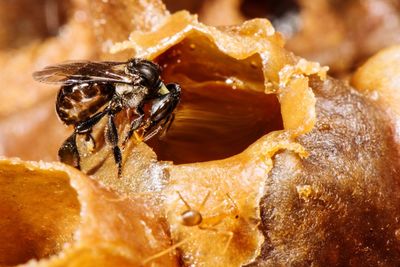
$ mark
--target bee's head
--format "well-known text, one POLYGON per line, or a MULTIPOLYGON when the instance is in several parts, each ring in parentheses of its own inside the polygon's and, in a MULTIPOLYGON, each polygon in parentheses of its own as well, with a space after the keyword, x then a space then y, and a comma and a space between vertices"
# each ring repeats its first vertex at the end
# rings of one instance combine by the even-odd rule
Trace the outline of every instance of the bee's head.
POLYGON ((138 58, 134 58, 134 59, 129 60, 126 67, 126 71, 133 74, 138 74, 141 78, 142 79, 141 83, 142 85, 147 87, 148 88, 152 91, 158 91, 158 90, 161 85, 161 80, 160 76, 161 72, 161 68, 156 64, 150 61, 143 59, 138 58))

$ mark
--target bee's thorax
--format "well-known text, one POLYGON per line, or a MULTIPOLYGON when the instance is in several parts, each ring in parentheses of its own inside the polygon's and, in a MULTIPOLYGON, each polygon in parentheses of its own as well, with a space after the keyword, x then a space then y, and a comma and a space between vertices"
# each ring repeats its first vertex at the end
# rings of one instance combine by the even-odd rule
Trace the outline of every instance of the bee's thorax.
POLYGON ((126 84, 118 83, 120 84, 116 84, 115 89, 117 94, 122 95, 120 96, 127 94, 132 93, 134 89, 132 85, 128 84, 126 84))

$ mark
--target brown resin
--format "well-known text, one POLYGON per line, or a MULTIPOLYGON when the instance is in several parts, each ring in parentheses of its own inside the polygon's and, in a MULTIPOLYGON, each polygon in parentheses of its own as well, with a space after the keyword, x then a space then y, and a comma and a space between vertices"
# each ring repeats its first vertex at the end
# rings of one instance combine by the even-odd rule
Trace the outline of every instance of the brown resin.
POLYGON ((323 83, 316 81, 312 83, 317 99, 317 122, 314 130, 298 139, 311 155, 305 159, 299 159, 295 154, 286 151, 275 155, 273 168, 266 182, 266 192, 261 202, 261 214, 262 222, 260 227, 266 238, 261 255, 251 266, 311 265, 320 266, 341 266, 345 265, 360 266, 396 266, 400 261, 400 240, 396 234, 400 226, 399 216, 400 212, 400 188, 398 155, 395 149, 391 126, 386 115, 369 101, 341 82, 330 79, 323 83), (308 192, 304 192, 304 187, 308 187, 308 192))

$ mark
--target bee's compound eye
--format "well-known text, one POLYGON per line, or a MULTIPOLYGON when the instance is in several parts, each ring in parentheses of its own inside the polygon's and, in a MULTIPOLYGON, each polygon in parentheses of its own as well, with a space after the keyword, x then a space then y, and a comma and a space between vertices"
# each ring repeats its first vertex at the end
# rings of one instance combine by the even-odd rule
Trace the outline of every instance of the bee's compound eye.
POLYGON ((160 82, 160 77, 161 71, 158 65, 146 60, 140 60, 142 61, 138 61, 136 65, 136 69, 139 73, 143 80, 144 85, 149 87, 153 89, 158 89, 160 82))

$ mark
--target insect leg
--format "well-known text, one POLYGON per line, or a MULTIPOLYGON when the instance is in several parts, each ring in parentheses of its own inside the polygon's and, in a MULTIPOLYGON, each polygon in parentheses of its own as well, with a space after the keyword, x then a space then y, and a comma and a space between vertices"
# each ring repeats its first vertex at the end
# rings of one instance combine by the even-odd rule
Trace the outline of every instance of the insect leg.
POLYGON ((171 126, 175 119, 175 115, 173 112, 168 119, 169 121, 167 122, 167 126, 165 128, 165 132, 168 132, 171 126))
POLYGON ((179 191, 176 191, 179 196, 179 197, 185 205, 188 210, 191 210, 192 209, 190 205, 188 204, 180 193, 179 191))
POLYGON ((92 133, 92 130, 89 130, 85 135, 85 139, 86 143, 90 145, 89 147, 89 151, 92 152, 93 152, 96 147, 96 142, 91 133, 92 133))
POLYGON ((223 249, 222 250, 222 254, 225 254, 234 236, 234 233, 230 231, 224 231, 217 228, 211 227, 205 227, 199 226, 199 229, 205 230, 212 231, 218 234, 221 234, 227 236, 227 240, 223 249))
MULTIPOLYGON (((164 121, 163 123, 156 128, 155 129, 150 131, 148 134, 146 132, 143 141, 145 142, 147 141, 156 135, 161 132, 163 134, 167 131, 171 124, 174 119, 174 114, 170 114, 164 121), (166 126, 167 124, 167 128, 166 126)), ((150 128, 154 126, 154 123, 153 123, 149 125, 152 125, 146 129, 145 132, 150 128)))
POLYGON ((210 196, 211 192, 212 191, 208 191, 207 195, 206 195, 198 209, 199 212, 204 206, 210 196))
POLYGON ((165 122, 164 122, 162 126, 162 130, 160 136, 161 139, 169 130, 172 124, 175 119, 175 114, 173 113, 171 114, 167 117, 165 122))
POLYGON ((145 128, 145 132, 144 142, 150 139, 157 134, 162 130, 164 134, 170 127, 174 119, 174 115, 173 113, 176 107, 180 101, 181 90, 179 85, 173 83, 165 85, 169 89, 169 93, 160 97, 156 99, 152 103, 152 107, 150 113, 150 124, 145 128), (153 130, 153 126, 154 127, 158 125, 158 127, 153 130))
POLYGON ((78 149, 76 143, 76 133, 74 132, 71 136, 66 139, 60 148, 58 152, 58 155, 61 162, 65 163, 74 167, 78 169, 80 169, 80 157, 78 149))
POLYGON ((58 152, 58 154, 60 161, 69 165, 73 166, 78 169, 80 169, 80 157, 76 142, 76 138, 77 134, 86 134, 86 137, 91 139, 94 143, 93 137, 90 134, 92 128, 95 124, 99 122, 102 117, 107 114, 107 110, 98 113, 94 115, 88 119, 79 123, 79 124, 75 125, 74 133, 68 138, 64 142, 58 152))
POLYGON ((149 140, 156 135, 162 130, 162 126, 161 125, 159 126, 154 130, 145 135, 143 139, 143 142, 145 142, 149 140))
POLYGON ((130 126, 130 128, 122 144, 123 144, 124 147, 125 145, 130 138, 131 138, 133 134, 141 125, 143 121, 144 116, 144 112, 142 108, 140 107, 138 107, 135 112, 138 116, 138 117, 133 120, 130 126))
POLYGON ((118 177, 120 177, 122 173, 122 156, 121 151, 118 145, 118 134, 114 121, 114 114, 110 113, 108 116, 108 121, 106 135, 107 140, 108 140, 112 147, 113 151, 114 159, 118 167, 118 177))
POLYGON ((172 251, 173 251, 180 246, 188 242, 196 237, 197 236, 193 236, 179 242, 164 250, 146 259, 142 262, 142 266, 144 266, 154 260, 163 256, 172 251))
POLYGON ((75 126, 75 133, 80 134, 82 134, 90 132, 93 126, 99 122, 107 113, 108 115, 108 109, 106 109, 102 111, 97 113, 91 117, 86 120, 79 123, 75 126))

